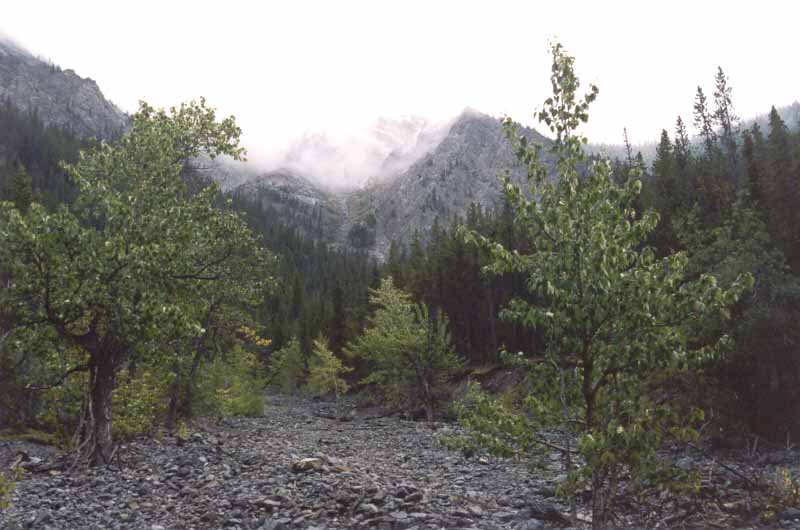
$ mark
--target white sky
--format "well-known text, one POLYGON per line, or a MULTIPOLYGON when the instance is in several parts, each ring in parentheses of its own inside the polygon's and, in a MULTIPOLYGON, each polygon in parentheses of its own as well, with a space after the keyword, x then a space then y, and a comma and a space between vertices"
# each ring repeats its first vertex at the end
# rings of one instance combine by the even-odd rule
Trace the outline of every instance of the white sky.
POLYGON ((451 117, 467 106, 495 115, 506 114, 532 125, 532 111, 549 93, 548 41, 556 36, 577 59, 577 69, 585 83, 597 82, 601 91, 586 132, 592 142, 620 143, 625 125, 633 143, 655 141, 662 127, 671 130, 678 112, 690 124, 693 95, 700 83, 711 97, 716 66, 720 64, 730 77, 737 114, 747 118, 800 98, 800 70, 797 66, 800 1, 737 2, 672 0, 667 2, 541 1, 321 1, 80 1, 2 0, 0 28, 31 51, 97 81, 106 96, 126 111, 134 111, 140 98, 158 106, 168 106, 202 95, 224 115, 234 114, 244 130, 244 142, 256 159, 282 147, 289 139, 306 130, 355 130, 378 116, 417 114, 436 119, 451 117))

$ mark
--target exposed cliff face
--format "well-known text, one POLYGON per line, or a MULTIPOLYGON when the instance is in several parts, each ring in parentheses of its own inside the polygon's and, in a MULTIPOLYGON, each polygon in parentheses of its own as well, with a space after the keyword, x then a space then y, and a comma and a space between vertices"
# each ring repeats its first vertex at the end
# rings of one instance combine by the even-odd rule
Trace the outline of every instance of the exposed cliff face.
POLYGON ((122 133, 129 125, 129 117, 112 103, 105 99, 96 82, 91 79, 79 77, 73 70, 62 70, 58 67, 45 62, 0 36, 0 99, 7 99, 20 109, 27 111, 35 110, 44 124, 69 130, 81 137, 113 138, 122 133))
MULTIPOLYGON (((350 196, 348 208, 356 223, 370 221, 375 225, 375 254, 385 258, 392 241, 408 244, 416 231, 425 240, 435 222, 446 224, 455 216, 463 216, 472 202, 487 207, 497 206, 503 196, 498 176, 505 170, 510 170, 514 181, 523 181, 523 171, 510 149, 499 120, 472 110, 466 110, 453 123, 448 133, 433 151, 421 157, 405 171, 393 178, 378 183, 350 196)), ((547 144, 547 139, 531 129, 524 129, 524 134, 534 141, 547 144)))

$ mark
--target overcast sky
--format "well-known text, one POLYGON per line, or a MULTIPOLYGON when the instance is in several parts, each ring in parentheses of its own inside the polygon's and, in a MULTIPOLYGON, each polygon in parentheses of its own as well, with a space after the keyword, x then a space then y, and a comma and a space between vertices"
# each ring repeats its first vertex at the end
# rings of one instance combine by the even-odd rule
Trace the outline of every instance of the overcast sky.
POLYGON ((739 115, 749 117, 800 98, 799 40, 800 2, 647 1, 625 2, 588 1, 385 1, 171 1, 66 1, 4 0, 0 28, 34 53, 96 80, 106 96, 127 111, 134 111, 140 98, 163 107, 203 95, 224 114, 234 114, 244 130, 244 140, 253 155, 278 149, 290 138, 306 130, 353 130, 380 116, 416 114, 435 119, 449 118, 468 106, 496 116, 507 114, 530 125, 533 110, 549 93, 548 41, 557 37, 577 59, 577 69, 585 83, 596 82, 601 90, 586 131, 591 141, 619 143, 626 126, 633 143, 653 141, 663 127, 671 129, 678 112, 690 124, 693 95, 699 83, 711 94, 716 66, 721 65, 730 78, 739 115))

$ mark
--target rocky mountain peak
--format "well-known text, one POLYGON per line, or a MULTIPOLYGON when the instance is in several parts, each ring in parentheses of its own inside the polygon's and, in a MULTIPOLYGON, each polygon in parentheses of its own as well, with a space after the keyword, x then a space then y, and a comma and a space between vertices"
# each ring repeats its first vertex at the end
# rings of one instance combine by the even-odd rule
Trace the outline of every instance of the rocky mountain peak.
POLYGON ((38 58, 8 38, 0 35, 0 100, 7 100, 22 110, 35 112, 45 125, 67 129, 82 137, 113 138, 126 130, 130 122, 130 118, 116 106, 105 98, 94 80, 81 77, 72 70, 63 70, 58 66, 38 58))

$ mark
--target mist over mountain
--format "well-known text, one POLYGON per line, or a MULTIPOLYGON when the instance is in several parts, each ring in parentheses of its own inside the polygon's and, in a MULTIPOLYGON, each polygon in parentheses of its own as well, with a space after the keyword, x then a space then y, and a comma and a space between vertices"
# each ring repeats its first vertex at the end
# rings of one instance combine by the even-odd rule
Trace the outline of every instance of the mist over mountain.
POLYGON ((349 133, 319 132, 308 132, 291 141, 286 149, 272 163, 271 170, 285 168, 303 175, 319 184, 336 189, 357 189, 370 182, 377 182, 402 172, 419 158, 436 147, 446 135, 453 120, 434 122, 420 116, 402 116, 396 118, 384 117, 378 118, 363 130, 349 133))

